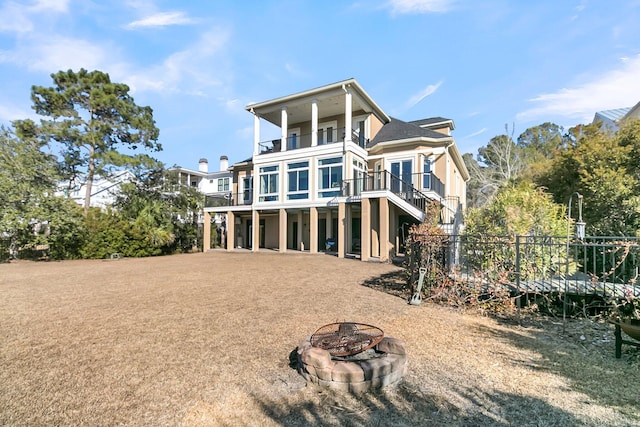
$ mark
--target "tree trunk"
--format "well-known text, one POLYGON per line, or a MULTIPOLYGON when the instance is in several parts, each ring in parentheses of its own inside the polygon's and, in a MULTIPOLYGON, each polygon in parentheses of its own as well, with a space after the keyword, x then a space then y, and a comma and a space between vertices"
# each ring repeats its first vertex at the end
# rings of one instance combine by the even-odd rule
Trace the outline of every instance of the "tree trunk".
POLYGON ((87 174, 86 187, 85 197, 84 204, 84 216, 88 215, 89 206, 90 208, 90 201, 93 181, 94 177, 95 169, 94 150, 94 147, 95 146, 91 145, 89 151, 89 158, 87 174))

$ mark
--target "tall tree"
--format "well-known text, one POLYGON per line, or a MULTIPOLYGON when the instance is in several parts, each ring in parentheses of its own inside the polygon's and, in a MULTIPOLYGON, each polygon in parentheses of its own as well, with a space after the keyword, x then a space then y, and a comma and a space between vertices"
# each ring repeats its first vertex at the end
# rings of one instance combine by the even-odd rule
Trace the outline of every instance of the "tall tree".
MULTIPOLYGON (((54 195, 57 178, 57 165, 55 157, 43 151, 43 144, 37 137, 36 124, 29 120, 14 122, 15 132, 2 128, 0 132, 0 239, 8 242, 8 255, 15 258, 21 248, 28 248, 40 244, 50 246, 50 255, 55 258, 74 257, 78 252, 82 236, 81 225, 78 216, 82 217, 79 207, 70 201, 59 198, 54 195)), ((1 259, 7 254, 0 254, 1 259)))
POLYGON ((41 129, 43 138, 54 140, 62 146, 62 162, 67 178, 72 179, 80 173, 85 174, 86 184, 86 193, 84 203, 85 216, 89 208, 93 181, 96 176, 108 177, 114 168, 151 166, 154 161, 146 154, 128 154, 122 151, 130 152, 140 148, 151 151, 161 151, 161 146, 157 141, 160 132, 155 125, 151 108, 147 106, 137 106, 129 92, 129 87, 125 84, 111 82, 109 75, 100 71, 88 71, 82 68, 77 74, 71 70, 59 72, 51 75, 55 87, 33 86, 31 96, 34 109, 38 114, 50 118, 41 120, 41 129))
POLYGON ((517 179, 525 168, 524 154, 523 149, 514 142, 512 137, 513 129, 510 136, 508 126, 505 125, 506 134, 493 137, 486 146, 479 148, 476 160, 469 156, 464 157, 465 164, 469 170, 471 178, 468 185, 469 191, 468 197, 475 207, 480 207, 489 201, 497 192, 501 188, 517 179))
POLYGON ((539 183, 549 189, 553 194, 556 202, 566 204, 572 194, 577 191, 584 196, 583 208, 584 218, 591 235, 638 235, 640 228, 640 185, 640 176, 637 165, 640 160, 640 121, 632 120, 622 125, 617 134, 602 131, 597 124, 586 125, 572 130, 573 143, 556 157, 545 175, 541 176, 539 183))

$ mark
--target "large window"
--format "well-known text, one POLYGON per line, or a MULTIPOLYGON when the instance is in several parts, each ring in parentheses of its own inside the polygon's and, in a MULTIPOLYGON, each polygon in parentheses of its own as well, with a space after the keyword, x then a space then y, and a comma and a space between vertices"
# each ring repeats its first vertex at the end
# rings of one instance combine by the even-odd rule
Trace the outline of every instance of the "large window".
POLYGON ((396 193, 402 192, 405 193, 410 191, 412 186, 412 160, 404 160, 400 161, 391 163, 392 185, 392 191, 396 193))
POLYGON ((252 191, 252 177, 248 176, 250 177, 244 177, 242 181, 243 185, 243 204, 251 204, 253 196, 252 191))
POLYGON ((278 201, 278 183, 279 167, 275 164, 274 166, 262 167, 259 170, 260 192, 259 202, 274 201, 278 201))
POLYGON ((320 160, 318 164, 319 184, 319 197, 336 197, 340 195, 340 186, 342 179, 342 160, 341 156, 336 158, 332 158, 320 160))
POLYGON ((308 191, 309 187, 309 172, 308 168, 309 164, 307 160, 303 162, 292 163, 287 165, 288 171, 288 189, 287 198, 288 200, 303 199, 307 199, 309 195, 308 191))
POLYGON ((300 148, 300 129, 298 128, 293 128, 295 129, 290 129, 288 132, 287 145, 287 149, 290 150, 296 149, 300 148))
POLYGON ((229 178, 220 178, 222 179, 218 179, 218 191, 220 192, 229 191, 229 178))
POLYGON ((353 159, 352 163, 353 163, 354 188, 351 189, 351 195, 360 195, 365 188, 366 172, 366 166, 362 160, 357 159, 353 159))
POLYGON ((319 124, 318 131, 318 145, 329 144, 337 141, 337 121, 333 121, 319 124))
POLYGON ((425 158, 423 168, 423 189, 426 190, 430 190, 431 188, 431 161, 427 158, 425 158))

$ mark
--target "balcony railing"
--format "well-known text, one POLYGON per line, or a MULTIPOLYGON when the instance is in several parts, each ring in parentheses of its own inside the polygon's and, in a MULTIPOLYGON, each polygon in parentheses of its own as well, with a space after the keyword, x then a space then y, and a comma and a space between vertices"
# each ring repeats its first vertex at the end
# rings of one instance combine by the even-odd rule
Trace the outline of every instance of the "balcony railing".
POLYGON ((422 192, 416 189, 411 182, 405 181, 387 171, 382 171, 355 179, 343 180, 341 196, 346 197, 360 196, 363 192, 372 191, 390 191, 397 195, 407 202, 421 210, 425 211, 427 203, 432 199, 428 197, 422 192))
MULTIPOLYGON (((337 128, 330 131, 325 130, 316 132, 318 136, 317 141, 318 146, 338 143, 342 143, 346 137, 345 128, 337 128)), ((307 134, 297 135, 295 137, 291 136, 286 139, 286 151, 310 147, 312 142, 312 133, 307 134)), ((282 140, 279 138, 270 140, 259 142, 259 153, 263 154, 283 151, 282 146, 282 140)), ((357 132, 352 130, 351 137, 351 141, 362 148, 365 148, 369 141, 357 132)))
POLYGON ((386 171, 382 171, 360 178, 343 181, 343 192, 346 187, 348 193, 344 196, 356 196, 360 195, 362 191, 371 191, 388 190, 400 195, 413 191, 425 192, 432 191, 441 197, 445 197, 444 184, 436 176, 431 173, 412 174, 410 179, 405 180, 386 171))
POLYGON ((228 193, 224 195, 211 195, 205 196, 205 207, 209 208, 210 207, 233 206, 251 205, 253 202, 253 192, 250 190, 238 193, 228 193))

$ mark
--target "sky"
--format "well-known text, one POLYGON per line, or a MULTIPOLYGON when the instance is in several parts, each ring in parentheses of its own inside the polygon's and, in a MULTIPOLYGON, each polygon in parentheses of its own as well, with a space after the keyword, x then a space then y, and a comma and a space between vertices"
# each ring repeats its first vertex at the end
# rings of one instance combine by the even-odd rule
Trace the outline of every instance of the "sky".
MULTIPOLYGON (((591 122, 596 111, 633 106, 640 101, 640 0, 322 0, 228 0, 163 1, 159 0, 0 0, 0 124, 7 126, 15 119, 40 119, 31 108, 31 86, 54 86, 50 75, 61 70, 98 70, 108 73, 112 81, 128 84, 136 104, 152 107, 163 150, 153 155, 167 165, 197 169, 200 157, 209 159, 209 170, 217 170, 219 156, 227 155, 231 164, 250 158, 253 146, 253 115, 244 109, 251 102, 261 102, 354 77, 388 115, 406 121, 440 116, 454 120, 453 135, 461 153, 475 153, 495 136, 507 133, 516 137, 526 129, 550 121, 566 128, 591 122)), ((262 139, 278 136, 263 128, 262 139)))

